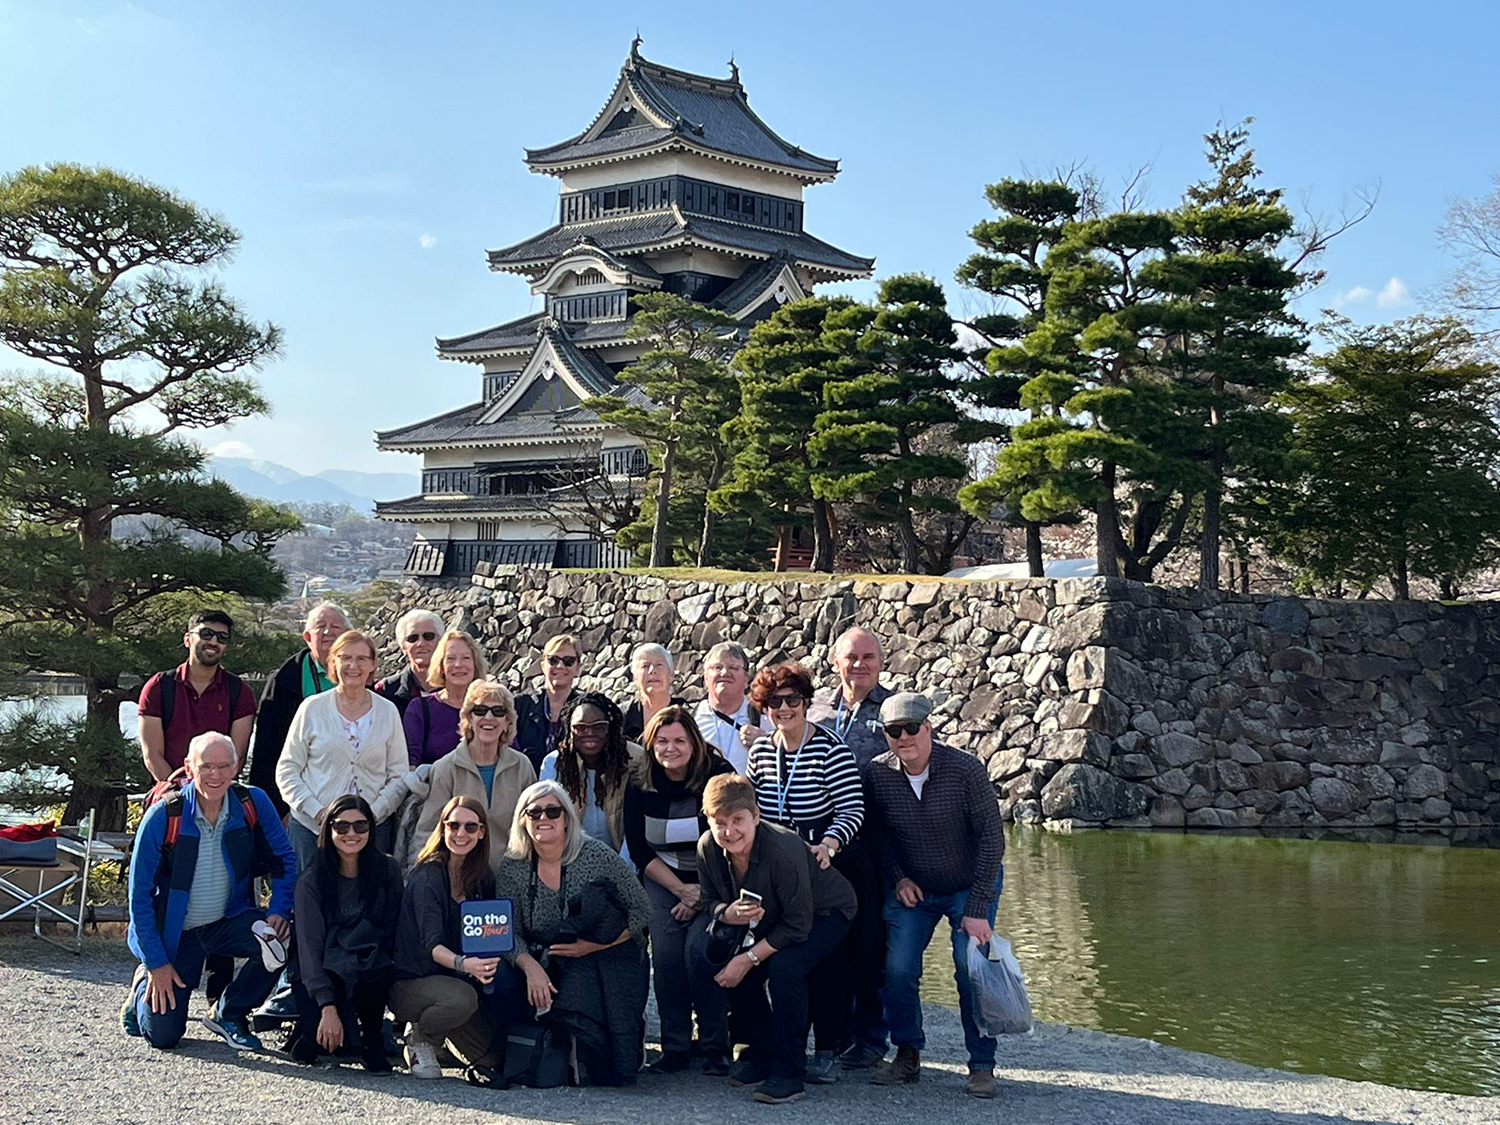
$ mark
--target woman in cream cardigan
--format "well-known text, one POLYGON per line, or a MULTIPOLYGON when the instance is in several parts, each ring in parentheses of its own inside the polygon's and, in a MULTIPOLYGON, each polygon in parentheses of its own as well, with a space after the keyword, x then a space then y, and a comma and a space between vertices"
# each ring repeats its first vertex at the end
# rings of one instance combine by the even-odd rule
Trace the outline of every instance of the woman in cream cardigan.
POLYGON ((294 716, 275 773, 278 789, 291 810, 290 838, 303 870, 315 855, 322 811, 337 797, 350 792, 363 797, 370 804, 378 825, 372 842, 383 851, 389 851, 391 820, 406 790, 401 779, 408 767, 407 750, 399 713, 394 704, 370 690, 376 671, 376 649, 366 634, 351 630, 338 638, 329 653, 327 672, 335 688, 303 700, 294 716))
MULTIPOLYGON (((508 825, 513 821, 516 804, 521 793, 536 781, 536 774, 528 757, 510 746, 516 730, 516 706, 510 691, 493 680, 476 680, 469 685, 460 708, 458 747, 432 765, 427 793, 414 838, 425 842, 438 825, 443 809, 453 796, 470 796, 485 807, 490 825, 508 825)), ((490 851, 491 866, 497 869, 505 853, 498 846, 490 851)))

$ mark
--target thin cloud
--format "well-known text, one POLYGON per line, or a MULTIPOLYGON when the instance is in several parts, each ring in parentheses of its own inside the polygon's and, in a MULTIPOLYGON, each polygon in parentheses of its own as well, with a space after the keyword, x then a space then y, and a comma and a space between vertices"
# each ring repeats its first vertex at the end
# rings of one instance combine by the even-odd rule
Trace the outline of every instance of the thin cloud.
POLYGON ((1376 297, 1377 306, 1384 308, 1391 308, 1410 304, 1410 296, 1406 286, 1401 278, 1392 276, 1376 297))
POLYGON ((210 447, 209 452, 212 456, 221 457, 254 458, 254 450, 247 443, 237 440, 227 440, 210 447))
POLYGON ((424 249, 429 249, 436 245, 438 240, 437 237, 429 233, 422 233, 418 238, 419 245, 424 249))
POLYGON ((1337 303, 1342 306, 1360 303, 1369 299, 1373 296, 1373 291, 1367 287, 1360 285, 1356 285, 1342 296, 1337 303))

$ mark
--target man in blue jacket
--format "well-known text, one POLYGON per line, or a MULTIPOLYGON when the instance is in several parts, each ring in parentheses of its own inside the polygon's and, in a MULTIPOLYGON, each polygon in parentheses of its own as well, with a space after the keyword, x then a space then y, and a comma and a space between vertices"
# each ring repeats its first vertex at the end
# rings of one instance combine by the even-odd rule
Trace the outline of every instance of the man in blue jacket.
POLYGON ((263 942, 252 929, 259 921, 268 924, 282 944, 289 936, 297 864, 275 807, 262 789, 233 782, 239 758, 232 740, 222 733, 204 733, 191 741, 186 762, 190 782, 147 810, 137 833, 129 877, 129 946, 141 962, 121 1016, 124 1029, 159 1048, 172 1048, 181 1040, 187 1023, 189 996, 199 982, 205 958, 214 954, 248 959, 203 1023, 238 1050, 258 1050, 262 1045, 246 1026, 247 1015, 269 994, 278 970, 263 955, 263 942), (269 911, 259 909, 254 882, 262 876, 271 882, 269 911))

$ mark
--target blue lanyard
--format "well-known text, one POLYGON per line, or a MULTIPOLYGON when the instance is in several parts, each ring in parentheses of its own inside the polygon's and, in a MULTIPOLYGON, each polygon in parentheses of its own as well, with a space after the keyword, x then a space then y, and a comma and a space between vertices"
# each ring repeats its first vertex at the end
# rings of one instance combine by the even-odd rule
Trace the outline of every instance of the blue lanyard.
POLYGON ((788 772, 785 786, 782 785, 781 774, 781 767, 784 749, 778 746, 776 759, 777 769, 776 777, 777 807, 777 818, 779 822, 786 822, 786 807, 801 755, 811 735, 809 723, 804 729, 803 736, 788 772))

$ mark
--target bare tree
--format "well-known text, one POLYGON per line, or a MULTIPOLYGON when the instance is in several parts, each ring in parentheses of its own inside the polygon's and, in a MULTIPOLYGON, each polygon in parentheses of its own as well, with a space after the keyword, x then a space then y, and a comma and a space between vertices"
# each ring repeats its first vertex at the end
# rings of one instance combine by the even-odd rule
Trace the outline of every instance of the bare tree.
POLYGON ((1491 191, 1482 196, 1450 198, 1444 220, 1438 231, 1440 241, 1458 258, 1458 268, 1450 280, 1448 295, 1456 309, 1465 313, 1494 314, 1500 311, 1500 174, 1496 174, 1491 191))
POLYGON ((625 457, 619 466, 607 465, 599 448, 595 447, 562 462, 549 473, 554 483, 545 490, 520 496, 527 508, 546 519, 562 533, 576 532, 581 524, 597 535, 613 535, 639 518, 648 468, 645 458, 625 457))

